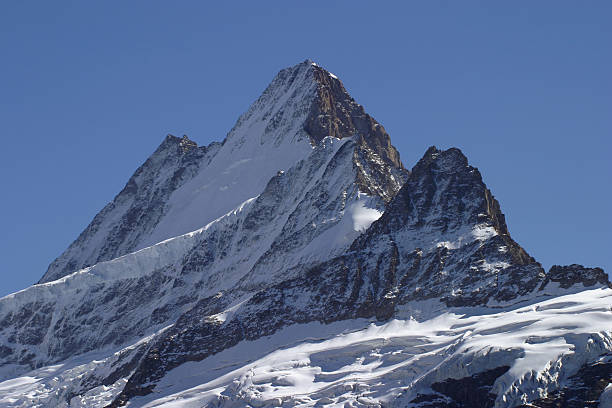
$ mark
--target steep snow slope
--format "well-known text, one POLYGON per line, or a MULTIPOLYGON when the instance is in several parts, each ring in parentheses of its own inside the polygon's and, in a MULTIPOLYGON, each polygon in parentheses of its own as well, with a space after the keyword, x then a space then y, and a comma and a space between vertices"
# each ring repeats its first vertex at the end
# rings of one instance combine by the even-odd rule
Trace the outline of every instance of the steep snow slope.
POLYGON ((355 182, 354 154, 358 146, 350 137, 340 140, 329 137, 320 142, 307 158, 271 179, 261 195, 247 200, 234 210, 200 229, 110 261, 100 263, 55 281, 35 286, 0 299, 0 337, 7 351, 0 354, 0 361, 30 367, 61 360, 75 354, 132 341, 173 322, 199 300, 233 288, 236 297, 287 278, 315 260, 319 262, 345 251, 352 242, 382 211, 384 204, 382 198, 361 194, 355 182))
POLYGON ((158 148, 134 174, 120 193, 96 215, 88 226, 63 254, 51 263, 41 282, 49 282, 88 266, 123 255, 134 249, 151 231, 164 215, 165 209, 163 204, 175 190, 196 174, 200 168, 206 165, 216 153, 221 145, 216 142, 207 147, 199 147, 186 137, 180 138, 168 135, 158 148))
POLYGON ((50 265, 41 282, 52 281, 75 271, 195 230, 216 219, 262 191, 270 178, 308 156, 314 146, 327 136, 338 138, 356 137, 359 148, 355 153, 354 162, 357 167, 356 180, 362 192, 380 196, 387 202, 402 185, 405 174, 397 153, 384 129, 350 97, 339 80, 308 60, 300 64, 280 71, 264 92, 239 119, 222 144, 214 143, 207 147, 200 147, 185 137, 181 139, 169 136, 149 159, 134 174, 120 194, 99 213, 73 244, 50 265))
MULTIPOLYGON (((176 170, 168 161, 162 145, 127 184, 128 192, 134 191, 135 199, 126 199, 125 189, 98 217, 111 227, 95 228, 96 220, 62 256, 52 264, 41 281, 47 282, 98 262, 111 259, 124 254, 197 229, 228 212, 246 200, 259 194, 270 178, 280 170, 284 170, 307 155, 312 148, 307 135, 301 126, 308 114, 310 105, 314 99, 316 86, 308 65, 302 64, 280 73, 262 95, 238 121, 222 145, 214 145, 193 159, 194 171, 181 174, 182 183, 174 183, 162 189, 156 186, 151 186, 148 179, 140 180, 139 175, 143 174, 156 181, 175 178, 176 170), (157 194, 150 198, 142 199, 140 189, 154 190, 157 194), (148 216, 149 211, 140 209, 143 205, 150 207, 159 214, 155 218, 148 216), (125 239, 130 235, 136 235, 135 239, 125 239)), ((184 168, 179 158, 177 167, 184 168)), ((194 151, 200 152, 200 148, 194 147, 194 151)))

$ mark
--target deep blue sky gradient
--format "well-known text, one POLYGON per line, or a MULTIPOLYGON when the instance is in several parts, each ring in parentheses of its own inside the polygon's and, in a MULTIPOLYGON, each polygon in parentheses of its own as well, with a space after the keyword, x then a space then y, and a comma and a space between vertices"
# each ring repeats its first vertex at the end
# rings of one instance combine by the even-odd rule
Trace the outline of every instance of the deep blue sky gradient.
POLYGON ((501 203, 512 236, 544 265, 578 263, 612 268, 611 210, 612 186, 612 3, 607 1, 468 2, 464 1, 352 2, 223 2, 179 1, 31 2, 5 1, 0 7, 0 192, 0 296, 26 287, 41 278, 48 264, 72 242, 93 217, 122 188, 132 173, 155 149, 167 133, 186 135, 201 144, 223 139, 239 115, 255 100, 279 70, 310 58, 340 77, 353 97, 387 129, 407 168, 411 168, 430 145, 461 148, 501 203))

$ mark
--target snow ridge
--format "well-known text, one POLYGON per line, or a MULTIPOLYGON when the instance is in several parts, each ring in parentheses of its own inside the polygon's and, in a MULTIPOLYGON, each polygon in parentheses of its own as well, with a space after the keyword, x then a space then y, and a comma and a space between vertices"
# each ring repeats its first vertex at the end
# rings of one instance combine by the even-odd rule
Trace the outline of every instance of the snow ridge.
POLYGON ((317 84, 314 80, 311 66, 303 63, 280 72, 256 102, 239 119, 222 144, 214 143, 207 147, 198 147, 188 139, 169 136, 149 159, 137 171, 114 201, 105 207, 67 251, 51 264, 41 282, 47 282, 99 262, 105 261, 197 229, 228 212, 244 201, 259 194, 272 176, 306 157, 312 149, 309 137, 302 128, 315 97, 317 84))
POLYGON ((0 299, 0 405, 10 407, 40 406, 75 407, 163 406, 168 407, 318 406, 487 407, 607 406, 612 368, 612 286, 603 270, 575 265, 553 267, 548 273, 510 235, 499 204, 460 150, 430 148, 410 172, 403 167, 386 131, 353 100, 337 77, 308 60, 280 71, 259 99, 240 117, 223 142, 200 147, 186 137, 169 136, 71 246, 49 268, 39 284, 0 299))

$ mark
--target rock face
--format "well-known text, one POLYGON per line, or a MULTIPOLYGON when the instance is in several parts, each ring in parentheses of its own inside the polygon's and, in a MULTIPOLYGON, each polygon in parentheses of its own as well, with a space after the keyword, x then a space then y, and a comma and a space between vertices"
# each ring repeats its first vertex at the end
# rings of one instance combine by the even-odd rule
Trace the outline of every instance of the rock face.
POLYGON ((434 383, 430 386, 437 394, 424 395, 420 395, 412 401, 415 405, 417 404, 423 408, 449 408, 472 407, 479 407, 486 408, 494 406, 496 395, 490 392, 493 385, 498 378, 509 370, 509 366, 502 366, 493 369, 478 373, 472 376, 459 379, 448 379, 442 382, 434 383))
POLYGON ((164 206, 173 192, 196 174, 214 155, 221 145, 216 142, 207 147, 199 147, 186 136, 179 138, 169 134, 162 143, 143 165, 139 167, 123 189, 92 221, 87 227, 62 255, 52 262, 40 283, 52 281, 85 267, 121 256, 134 250, 142 239, 148 235, 164 214, 164 206))
POLYGON ((109 205, 105 207, 66 252, 51 264, 40 284, 0 299, 0 382, 0 406, 134 406, 190 403, 200 406, 310 406, 319 405, 446 407, 475 406, 506 406, 597 397, 605 391, 607 368, 593 373, 591 367, 612 351, 609 303, 612 295, 608 278, 600 268, 554 266, 548 273, 511 237, 499 204, 460 150, 430 147, 410 172, 405 169, 385 130, 356 103, 336 77, 309 60, 280 72, 222 142, 200 147, 186 137, 168 136, 109 205), (581 369, 597 378, 597 385, 582 393, 581 369), (580 322, 564 320, 569 316, 582 315, 580 322))
POLYGON ((388 165, 398 168, 403 168, 398 151, 391 144, 390 137, 382 126, 366 113, 363 107, 355 102, 345 89, 342 83, 333 75, 315 64, 312 69, 314 78, 318 85, 316 98, 311 107, 310 113, 305 123, 305 130, 310 135, 313 144, 317 144, 324 136, 332 136, 339 139, 356 136, 374 152, 388 165))
POLYGON ((105 207, 62 255, 52 262, 40 283, 49 282, 73 272, 100 262, 110 260, 169 238, 195 230, 225 214, 246 200, 259 194, 272 176, 280 170, 285 170, 308 155, 311 149, 328 136, 340 139, 352 137, 359 147, 352 153, 357 172, 356 178, 360 191, 388 202, 401 186, 407 174, 384 128, 365 112, 348 94, 339 80, 309 60, 280 71, 258 100, 240 118, 222 143, 214 143, 206 147, 199 147, 185 136, 181 139, 169 135, 149 159, 138 169, 115 199, 105 207))
MULTIPOLYGON (((545 275, 541 266, 511 239, 498 203, 484 184, 478 170, 468 165, 466 157, 457 148, 444 151, 431 147, 413 169, 409 178, 380 219, 364 234, 354 242, 352 249, 364 252, 364 259, 372 259, 371 248, 386 248, 397 255, 397 270, 401 275, 399 280, 405 288, 404 299, 409 300, 440 298, 449 306, 473 306, 493 301, 507 301, 533 291, 545 275)), ((396 282, 389 282, 390 287, 398 288, 396 282)))
POLYGON ((543 284, 543 286, 552 282, 559 284, 561 287, 566 289, 578 284, 582 284, 584 287, 588 287, 599 284, 602 285, 610 285, 607 274, 600 268, 589 268, 576 264, 571 264, 573 265, 565 266, 553 265, 548 272, 547 278, 543 284))
POLYGON ((359 170, 357 182, 361 190, 371 195, 379 193, 387 202, 391 199, 396 191, 395 187, 398 181, 403 180, 403 165, 400 160, 399 152, 392 146, 390 138, 384 128, 369 115, 365 111, 363 107, 355 102, 345 89, 343 85, 336 77, 315 64, 313 68, 313 75, 317 84, 317 95, 306 120, 304 128, 310 137, 313 144, 317 144, 324 136, 332 136, 340 139, 348 137, 355 137, 360 147, 355 156, 355 162, 359 170))

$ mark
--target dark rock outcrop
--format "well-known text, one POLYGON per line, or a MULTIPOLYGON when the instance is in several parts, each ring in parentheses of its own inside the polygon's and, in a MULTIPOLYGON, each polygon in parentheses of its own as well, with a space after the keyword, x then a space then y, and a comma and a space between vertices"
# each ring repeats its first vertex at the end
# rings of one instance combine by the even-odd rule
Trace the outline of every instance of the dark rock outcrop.
POLYGON ((406 261, 397 271, 404 271, 406 287, 412 287, 414 291, 410 297, 417 299, 440 297, 450 306, 462 306, 484 304, 491 300, 506 301, 533 291, 544 277, 544 270, 525 250, 510 237, 499 205, 485 185, 477 168, 468 165, 467 159, 459 149, 453 148, 443 151, 431 146, 413 169, 405 184, 392 201, 381 218, 372 224, 369 230, 353 243, 352 249, 368 252, 368 248, 384 245, 397 245, 400 249, 401 259, 406 261))
POLYGON ((340 139, 357 135, 389 165, 403 169, 399 153, 392 145, 390 138, 384 127, 365 112, 364 108, 355 101, 348 93, 339 79, 320 67, 313 65, 313 74, 317 85, 317 96, 305 125, 305 129, 312 139, 313 143, 317 144, 323 137, 332 136, 340 139))
POLYGON ((571 265, 565 266, 553 265, 547 274, 544 282, 542 283, 541 288, 542 289, 551 282, 558 283, 560 287, 566 289, 575 285, 581 284, 582 287, 590 287, 598 284, 601 285, 606 285, 612 289, 612 284, 609 280, 608 275, 599 267, 591 268, 576 264, 571 265))
POLYGON ((364 111, 363 106, 358 104, 348 93, 339 79, 320 67, 309 61, 303 63, 312 65, 313 75, 317 84, 316 97, 304 126, 305 130, 310 137, 313 144, 318 144, 325 136, 332 136, 340 139, 348 137, 355 137, 359 145, 354 158, 355 166, 359 169, 357 182, 361 191, 373 195, 380 195, 388 202, 403 183, 407 174, 401 162, 399 153, 391 143, 390 137, 382 125, 364 111))
POLYGON ((576 374, 571 377, 563 388, 557 391, 552 392, 546 397, 532 401, 527 405, 522 405, 518 408, 596 408, 600 407, 607 408, 600 404, 600 398, 604 390, 612 381, 612 355, 608 354, 593 362, 588 363, 581 367, 576 374))
POLYGON ((496 395, 490 392, 495 380, 508 371, 510 366, 502 366, 496 368, 478 373, 472 376, 459 379, 448 379, 444 381, 431 384, 431 389, 437 393, 429 394, 421 394, 411 401, 415 407, 422 408, 466 408, 471 407, 488 408, 494 406, 496 395))

